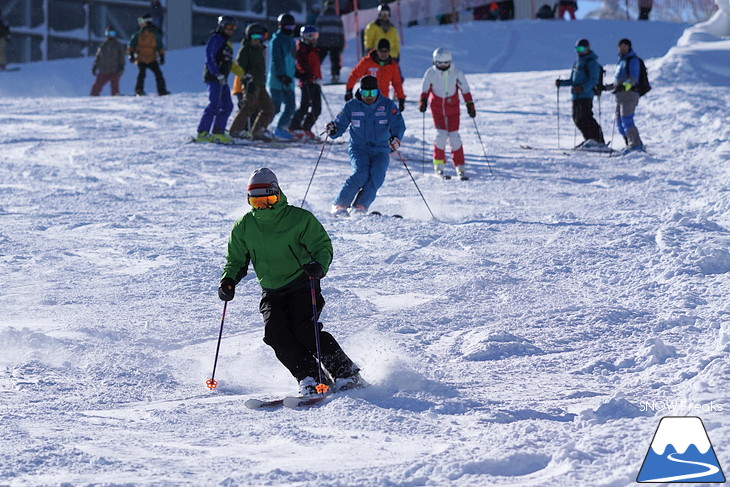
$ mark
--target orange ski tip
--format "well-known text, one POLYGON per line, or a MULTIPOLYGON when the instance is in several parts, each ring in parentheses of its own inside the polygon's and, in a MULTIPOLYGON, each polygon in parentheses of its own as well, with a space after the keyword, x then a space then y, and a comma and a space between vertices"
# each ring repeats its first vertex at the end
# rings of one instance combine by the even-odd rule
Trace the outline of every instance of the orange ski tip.
POLYGON ((211 378, 206 381, 206 384, 209 389, 214 389, 217 387, 218 383, 217 381, 211 378))
POLYGON ((324 394, 328 392, 329 388, 329 386, 321 383, 317 385, 316 388, 317 393, 322 394, 324 394))

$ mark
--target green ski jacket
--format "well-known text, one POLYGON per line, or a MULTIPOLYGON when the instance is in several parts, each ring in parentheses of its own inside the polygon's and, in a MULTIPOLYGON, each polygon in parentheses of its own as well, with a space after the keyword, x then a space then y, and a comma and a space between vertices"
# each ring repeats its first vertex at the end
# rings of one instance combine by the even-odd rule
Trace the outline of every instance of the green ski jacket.
POLYGON ((284 288, 304 275, 303 265, 315 261, 319 263, 326 274, 333 258, 333 249, 330 237, 322 225, 312 213, 301 208, 288 205, 286 196, 282 193, 280 199, 271 209, 252 209, 241 217, 233 226, 229 239, 226 258, 227 262, 223 271, 222 278, 232 278, 237 284, 247 273, 249 262, 253 264, 254 270, 261 287, 266 291, 274 291, 284 288))

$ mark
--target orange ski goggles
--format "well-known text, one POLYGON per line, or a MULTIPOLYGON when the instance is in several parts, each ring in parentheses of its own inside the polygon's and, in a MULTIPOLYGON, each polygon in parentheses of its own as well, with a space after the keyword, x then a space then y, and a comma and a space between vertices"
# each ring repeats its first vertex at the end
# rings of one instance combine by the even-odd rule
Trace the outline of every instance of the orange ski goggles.
POLYGON ((276 195, 256 196, 248 196, 248 201, 250 205, 254 208, 259 209, 264 209, 273 207, 273 205, 279 201, 279 196, 277 193, 276 195))

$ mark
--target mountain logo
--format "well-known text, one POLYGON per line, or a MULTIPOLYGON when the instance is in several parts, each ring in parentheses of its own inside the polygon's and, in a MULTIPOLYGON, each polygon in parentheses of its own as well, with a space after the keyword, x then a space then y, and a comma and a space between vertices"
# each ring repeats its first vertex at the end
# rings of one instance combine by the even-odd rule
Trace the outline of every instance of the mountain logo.
POLYGON ((640 483, 662 483, 685 482, 724 483, 726 479, 701 419, 697 417, 687 416, 683 417, 665 417, 661 419, 646 455, 636 481, 640 483))

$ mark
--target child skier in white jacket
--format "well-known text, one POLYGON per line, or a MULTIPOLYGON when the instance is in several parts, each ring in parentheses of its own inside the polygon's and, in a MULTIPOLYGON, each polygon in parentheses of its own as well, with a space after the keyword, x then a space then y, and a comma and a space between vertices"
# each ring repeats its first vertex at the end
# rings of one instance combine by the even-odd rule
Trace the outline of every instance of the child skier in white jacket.
POLYGON ((444 173, 446 140, 449 140, 452 152, 452 162, 460 179, 468 179, 465 173, 465 161, 462 143, 458 130, 460 118, 460 103, 458 91, 461 91, 469 116, 473 118, 477 115, 468 83, 463 72, 452 64, 452 54, 444 48, 437 48, 433 54, 433 66, 426 71, 423 78, 419 107, 420 112, 425 112, 429 101, 435 127, 437 131, 433 149, 433 161, 435 174, 443 178, 449 178, 444 173))

